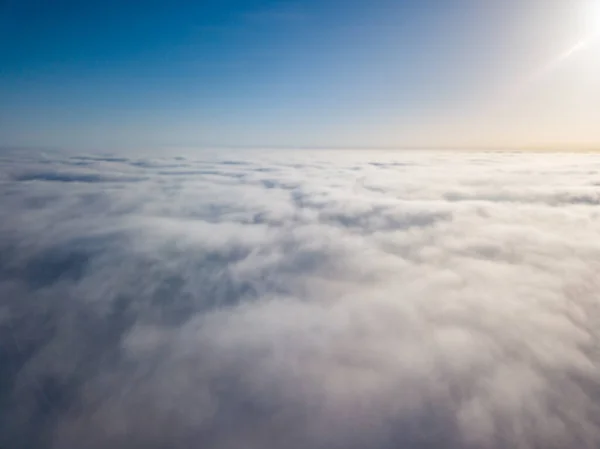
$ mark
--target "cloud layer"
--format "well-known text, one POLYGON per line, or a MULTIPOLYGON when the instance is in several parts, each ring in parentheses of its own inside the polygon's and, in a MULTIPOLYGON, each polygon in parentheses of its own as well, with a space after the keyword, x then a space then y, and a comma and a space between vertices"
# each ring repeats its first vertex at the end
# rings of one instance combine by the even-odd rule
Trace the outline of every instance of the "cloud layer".
POLYGON ((31 153, 0 153, 0 400, 0 447, 15 448, 91 449, 100 448, 322 449, 463 448, 597 448, 600 444, 600 209, 600 156, 591 154, 314 152, 200 154, 192 157, 144 158, 31 153))

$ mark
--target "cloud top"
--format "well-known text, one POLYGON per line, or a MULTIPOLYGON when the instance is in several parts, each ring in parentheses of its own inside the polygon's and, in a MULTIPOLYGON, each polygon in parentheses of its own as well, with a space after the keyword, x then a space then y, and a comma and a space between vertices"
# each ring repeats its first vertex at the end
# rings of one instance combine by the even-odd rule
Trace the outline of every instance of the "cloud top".
POLYGON ((596 448, 600 442, 600 381, 598 276, 600 269, 599 156, 588 154, 320 152, 262 152, 171 158, 139 158, 54 154, 2 155, 0 206, 5 213, 0 230, 0 446, 15 448, 299 448, 596 448))

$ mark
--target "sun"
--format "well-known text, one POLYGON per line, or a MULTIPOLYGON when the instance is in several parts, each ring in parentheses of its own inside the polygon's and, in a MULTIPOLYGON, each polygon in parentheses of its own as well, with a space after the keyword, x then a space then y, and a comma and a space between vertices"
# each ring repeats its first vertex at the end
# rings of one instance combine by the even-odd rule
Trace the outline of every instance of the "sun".
POLYGON ((586 12, 587 33, 589 37, 596 38, 600 37, 600 0, 590 0, 588 9, 586 12))

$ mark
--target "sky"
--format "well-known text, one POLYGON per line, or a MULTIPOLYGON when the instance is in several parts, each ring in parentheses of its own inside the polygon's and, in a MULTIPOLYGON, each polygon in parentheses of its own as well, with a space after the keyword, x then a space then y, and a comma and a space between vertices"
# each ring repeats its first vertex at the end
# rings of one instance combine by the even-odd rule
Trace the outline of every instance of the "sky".
POLYGON ((600 31, 600 7, 597 0, 345 0, 268 1, 264 0, 148 1, 0 0, 0 146, 106 150, 158 148, 247 147, 444 147, 594 148, 600 145, 600 46, 595 37, 600 31))

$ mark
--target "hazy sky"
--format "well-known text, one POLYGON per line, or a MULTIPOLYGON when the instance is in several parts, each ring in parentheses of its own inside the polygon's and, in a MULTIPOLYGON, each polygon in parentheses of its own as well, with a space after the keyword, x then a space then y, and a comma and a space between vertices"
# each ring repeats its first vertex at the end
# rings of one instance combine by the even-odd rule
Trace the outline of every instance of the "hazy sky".
POLYGON ((600 143, 600 45, 593 36, 600 31, 600 2, 589 0, 342 0, 268 1, 254 0, 150 1, 0 0, 0 145, 100 149, 223 146, 366 146, 512 146, 591 147, 600 143))

